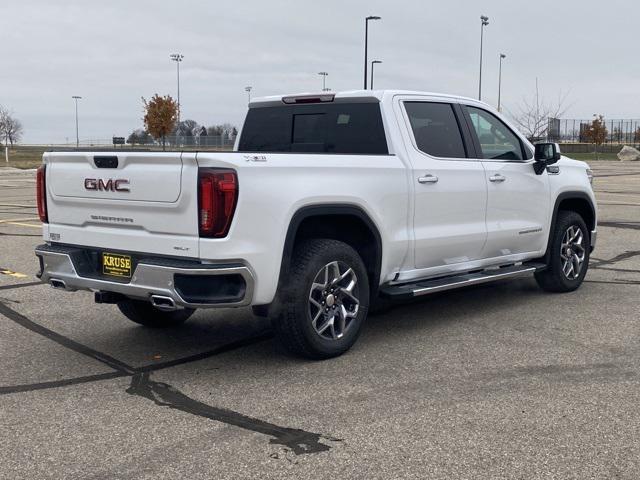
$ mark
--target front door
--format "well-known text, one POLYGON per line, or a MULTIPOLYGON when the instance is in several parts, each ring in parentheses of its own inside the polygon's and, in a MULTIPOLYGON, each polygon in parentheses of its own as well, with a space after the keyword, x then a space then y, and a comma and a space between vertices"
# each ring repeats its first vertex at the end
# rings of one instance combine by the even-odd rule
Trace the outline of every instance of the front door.
POLYGON ((480 258, 487 236, 485 221, 487 194, 486 182, 482 162, 472 158, 470 140, 467 129, 464 136, 462 129, 465 125, 461 110, 455 104, 438 101, 407 100, 402 102, 410 136, 407 148, 412 166, 412 179, 414 191, 414 256, 416 270, 439 267, 438 271, 446 272, 461 269, 467 263, 480 258))
POLYGON ((533 168, 533 156, 522 140, 499 118, 489 111, 472 106, 466 106, 467 119, 475 136, 476 150, 481 151, 488 189, 487 216, 487 241, 482 253, 483 258, 493 258, 544 251, 547 241, 550 206, 548 174, 536 175, 533 168))

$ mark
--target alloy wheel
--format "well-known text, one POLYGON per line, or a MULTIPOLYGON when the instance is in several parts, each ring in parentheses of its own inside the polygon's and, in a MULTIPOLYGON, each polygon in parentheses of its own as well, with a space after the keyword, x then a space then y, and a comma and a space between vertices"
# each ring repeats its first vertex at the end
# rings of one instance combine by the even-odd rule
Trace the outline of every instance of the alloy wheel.
POLYGON ((562 269, 566 278, 570 280, 574 280, 579 277, 583 267, 584 261, 586 257, 586 252, 584 244, 585 239, 582 231, 578 225, 571 225, 565 232, 562 241, 560 255, 562 263, 562 269))
POLYGON ((334 340, 341 339, 353 323, 358 313, 360 303, 358 297, 358 281, 355 271, 342 261, 333 261, 321 268, 315 277, 309 293, 309 313, 312 325, 317 334, 325 339, 334 340))

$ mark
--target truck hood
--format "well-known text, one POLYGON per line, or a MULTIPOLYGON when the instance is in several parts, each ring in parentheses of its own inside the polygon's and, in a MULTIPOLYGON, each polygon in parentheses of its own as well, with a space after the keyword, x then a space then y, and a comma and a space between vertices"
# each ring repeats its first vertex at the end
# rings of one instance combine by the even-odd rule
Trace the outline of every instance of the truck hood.
POLYGON ((575 167, 579 168, 588 169, 589 167, 588 163, 587 163, 583 161, 573 159, 566 156, 562 155, 560 160, 556 163, 560 166, 575 167))

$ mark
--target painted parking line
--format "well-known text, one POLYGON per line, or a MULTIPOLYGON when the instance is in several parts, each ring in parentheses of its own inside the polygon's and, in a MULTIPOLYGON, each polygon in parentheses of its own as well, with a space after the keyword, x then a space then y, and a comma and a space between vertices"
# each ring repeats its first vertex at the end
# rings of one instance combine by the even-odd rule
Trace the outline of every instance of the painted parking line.
POLYGON ((0 274, 11 276, 15 278, 27 278, 30 276, 25 274, 17 272, 4 268, 0 267, 0 274))
POLYGON ((6 222, 5 225, 13 225, 29 227, 36 228, 40 229, 43 226, 40 224, 34 224, 15 222, 6 222))
POLYGON ((0 224, 6 223, 17 222, 27 221, 40 220, 38 219, 40 218, 31 216, 31 217, 16 218, 0 220, 0 224))

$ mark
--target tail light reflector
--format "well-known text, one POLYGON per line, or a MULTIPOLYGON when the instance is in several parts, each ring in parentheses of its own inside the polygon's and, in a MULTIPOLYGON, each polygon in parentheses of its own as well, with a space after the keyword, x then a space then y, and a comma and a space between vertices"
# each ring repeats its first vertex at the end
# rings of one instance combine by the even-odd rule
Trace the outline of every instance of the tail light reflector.
POLYGON ((236 171, 224 169, 199 169, 199 176, 198 208, 199 216, 199 233, 201 237, 220 238, 225 237, 229 230, 236 206, 238 195, 238 183, 236 171))
POLYGON ((37 206, 39 218, 42 223, 48 223, 47 209, 46 190, 46 165, 42 165, 37 169, 36 180, 36 188, 37 206))

